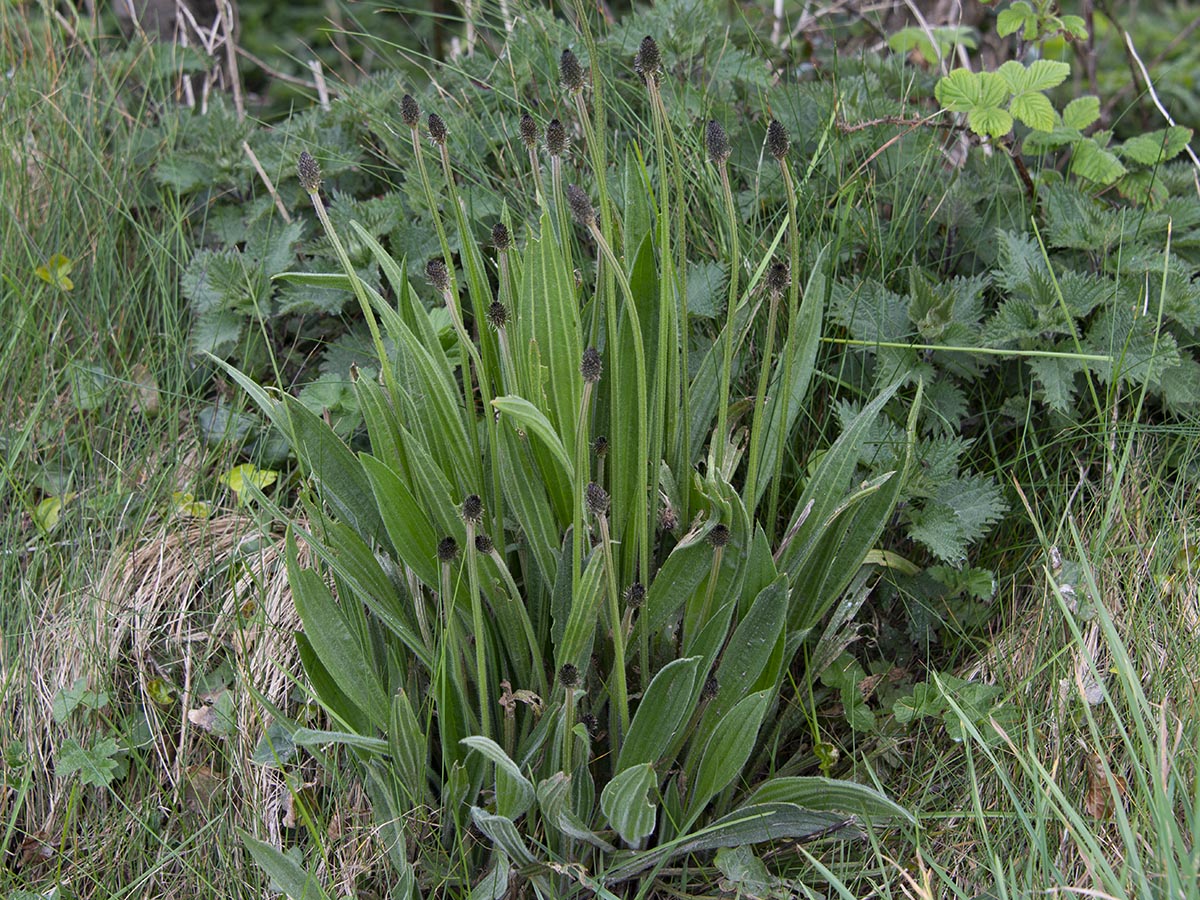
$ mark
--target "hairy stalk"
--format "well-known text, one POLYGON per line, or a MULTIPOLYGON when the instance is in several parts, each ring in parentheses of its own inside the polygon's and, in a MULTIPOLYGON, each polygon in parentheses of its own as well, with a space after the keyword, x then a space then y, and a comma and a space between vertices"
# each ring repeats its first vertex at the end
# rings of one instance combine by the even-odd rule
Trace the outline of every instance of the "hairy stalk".
POLYGON ((713 456, 715 463, 713 471, 720 472, 723 468, 727 444, 727 416, 730 397, 736 307, 737 309, 740 266, 740 250, 738 220, 730 185, 727 162, 723 159, 717 162, 722 187, 729 233, 729 257, 730 261, 729 284, 717 417, 717 427, 714 439, 713 456))
MULTIPOLYGON (((443 142, 440 146, 441 163, 460 238, 461 252, 467 271, 475 323, 485 322, 487 304, 491 299, 490 286, 484 272, 478 248, 471 236, 454 177, 447 144, 443 142)), ((497 425, 495 417, 485 412, 484 423, 490 458, 492 482, 492 526, 495 533, 503 534, 503 510, 499 443, 496 432, 497 425)), ((495 370, 495 354, 486 337, 486 329, 479 328, 479 341, 482 353, 476 353, 463 326, 460 337, 470 343, 476 366, 476 372, 485 406, 496 396, 492 382, 492 374, 495 370)), ((461 326, 461 302, 459 312, 461 326)), ((473 411, 473 404, 467 408, 473 411)))
MULTIPOLYGON (((686 204, 684 200, 682 169, 682 159, 666 109, 660 86, 656 79, 648 84, 656 135, 656 144, 660 144, 664 135, 670 152, 669 167, 675 190, 674 202, 675 220, 674 248, 676 255, 673 269, 674 287, 678 297, 678 314, 676 319, 679 360, 676 389, 679 395, 680 413, 676 420, 676 434, 672 443, 677 449, 676 463, 673 467, 677 478, 691 468, 690 427, 690 393, 688 332, 687 275, 686 204)), ((688 516, 688 491, 684 491, 679 501, 683 504, 681 515, 686 522, 688 516)), ((664 194, 664 209, 671 205, 664 194)), ((664 161, 660 145, 655 147, 664 161)), ((673 312, 677 307, 672 303, 673 312)))
POLYGON ((468 578, 472 611, 472 625, 475 636, 475 649, 476 677, 479 696, 481 729, 485 736, 492 736, 489 677, 487 663, 487 636, 484 629, 483 608, 479 582, 478 561, 478 553, 475 543, 475 535, 476 523, 469 518, 466 521, 467 543, 466 552, 467 556, 468 578))
POLYGON ((573 730, 574 726, 575 686, 565 686, 565 700, 563 714, 563 738, 561 751, 562 755, 562 769, 569 777, 572 773, 572 754, 574 742, 573 730))
MULTIPOLYGON (((319 169, 314 177, 307 180, 306 189, 323 229, 330 241, 344 271, 350 280, 371 336, 379 361, 385 384, 394 398, 399 396, 398 387, 383 342, 381 333, 368 297, 319 195, 319 169)), ((307 158, 306 165, 310 162, 315 168, 316 162, 306 153, 302 155, 307 158)))
MULTIPOLYGON (((452 288, 457 296, 455 270, 446 232, 425 163, 418 128, 414 126, 411 130, 414 153, 425 198, 431 214, 452 288)), ((460 361, 463 378, 464 403, 473 423, 475 405, 473 392, 469 375, 470 367, 468 347, 460 341, 460 361)), ((477 430, 472 426, 467 429, 473 459, 481 459, 477 430)))
POLYGON ((597 516, 601 536, 601 548, 603 553, 607 586, 607 607, 613 643, 612 679, 613 683, 612 697, 616 708, 613 725, 613 735, 613 754, 614 764, 621 741, 628 732, 630 721, 625 666, 625 644, 617 589, 616 574, 611 545, 611 536, 606 513, 597 516))
MULTIPOLYGON (((750 439, 748 469, 743 496, 747 513, 753 518, 758 502, 758 481, 761 462, 761 450, 764 428, 770 426, 763 419, 777 325, 777 316, 780 298, 784 285, 778 280, 773 281, 769 275, 768 280, 769 302, 767 333, 760 364, 760 369, 753 409, 750 439)), ((786 405, 788 395, 782 395, 786 405)), ((786 407, 783 414, 786 420, 786 407)))
POLYGON ((591 400, 595 382, 585 379, 576 431, 575 466, 573 494, 573 541, 572 564, 572 585, 580 585, 582 576, 582 560, 584 549, 583 522, 584 512, 584 489, 589 480, 586 439, 591 400))
MULTIPOLYGON (((636 494, 637 503, 635 529, 637 537, 637 555, 639 572, 649 573, 649 497, 647 491, 647 466, 652 465, 657 473, 658 466, 648 459, 648 441, 646 432, 647 410, 647 393, 646 370, 641 325, 628 279, 599 227, 592 221, 590 230, 623 293, 633 335, 637 412, 637 446, 635 456, 640 473, 636 494)), ((615 294, 610 293, 607 314, 612 322, 610 329, 610 346, 617 347, 615 294)), ((620 354, 614 354, 613 365, 616 370, 620 354)), ((618 399, 614 390, 614 407, 618 399)))
MULTIPOLYGON (((788 289, 788 301, 786 322, 789 336, 796 323, 799 305, 799 244, 796 191, 787 159, 783 157, 778 161, 784 181, 788 207, 788 249, 791 280, 788 289)), ((794 375, 795 352, 788 352, 785 344, 783 367, 783 381, 781 389, 782 407, 780 423, 776 437, 777 459, 782 466, 787 438, 787 407, 790 401, 794 375)), ((781 479, 777 477, 772 479, 766 524, 767 537, 773 546, 778 513, 778 504, 781 479)))

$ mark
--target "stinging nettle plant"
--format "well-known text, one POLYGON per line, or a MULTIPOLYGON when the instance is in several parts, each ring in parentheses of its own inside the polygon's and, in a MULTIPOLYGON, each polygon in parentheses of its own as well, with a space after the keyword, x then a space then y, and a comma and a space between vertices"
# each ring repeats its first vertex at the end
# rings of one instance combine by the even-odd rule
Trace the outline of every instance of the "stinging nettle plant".
MULTIPOLYGON (((833 658, 829 648, 846 637, 817 627, 848 590, 895 508, 911 462, 919 387, 891 469, 863 482, 858 462, 897 384, 866 404, 810 467, 792 510, 777 515, 785 449, 806 403, 827 295, 824 253, 802 273, 789 140, 781 124, 771 122, 766 143, 787 184, 788 224, 780 257, 744 261, 728 174, 729 139, 718 122, 706 126, 707 162, 685 155, 666 114, 661 53, 647 36, 633 61, 651 106, 658 191, 632 200, 648 206, 644 233, 625 230, 606 184, 608 134, 603 80, 568 50, 560 60, 564 104, 579 118, 596 190, 563 182, 564 127, 555 119, 545 129, 553 186, 543 193, 537 122, 523 116, 519 130, 535 175, 537 218, 518 227, 510 218, 492 232, 494 266, 465 220, 454 173, 453 123, 430 113, 424 141, 417 102, 406 96, 401 110, 442 251, 425 269, 435 302, 449 313, 456 339, 446 348, 400 262, 356 223, 353 238, 371 248, 391 296, 359 280, 320 199, 320 167, 304 152, 298 171, 369 327, 381 375, 354 381, 371 449, 356 454, 316 415, 290 396, 274 396, 232 367, 226 367, 289 441, 310 483, 288 535, 288 576, 305 630, 297 638, 308 685, 334 725, 326 732, 290 726, 295 744, 352 758, 367 787, 402 895, 501 896, 520 880, 541 897, 607 895, 633 881, 645 896, 666 864, 726 847, 856 835, 861 822, 912 819, 872 787, 815 777, 774 777, 773 749, 807 739, 806 717, 779 713, 810 701, 804 660, 833 658), (729 291, 724 326, 693 377, 687 359, 685 184, 710 177, 714 167, 725 198, 729 291), (748 406, 740 402, 733 358, 745 350, 760 296, 768 311, 766 344, 748 406), (577 284, 573 254, 595 252, 595 282, 577 284), (297 540, 311 545, 318 567, 300 567, 297 540)), ((304 877, 277 851, 249 839, 251 851, 276 876, 304 877)), ((582 51, 597 59, 582 13, 582 51)))

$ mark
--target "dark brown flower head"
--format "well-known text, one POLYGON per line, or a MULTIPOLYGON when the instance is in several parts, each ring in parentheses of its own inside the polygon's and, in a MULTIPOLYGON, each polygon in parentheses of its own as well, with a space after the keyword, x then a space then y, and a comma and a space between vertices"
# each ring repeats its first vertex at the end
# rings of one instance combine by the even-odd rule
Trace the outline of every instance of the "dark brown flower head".
POLYGON ((584 74, 583 69, 576 55, 571 50, 567 49, 562 52, 559 63, 561 83, 565 89, 573 93, 581 91, 584 85, 584 74))
POLYGON ((478 553, 485 555, 489 555, 494 551, 494 546, 493 542, 489 536, 483 533, 480 533, 475 536, 475 548, 478 553))
POLYGON ((658 521, 660 529, 667 532, 674 531, 678 526, 678 515, 669 503, 660 508, 658 516, 658 521))
POLYGON ((461 509, 461 514, 464 521, 475 524, 479 523, 482 519, 484 509, 482 501, 479 495, 473 494, 467 496, 464 500, 461 509))
POLYGON ((705 681, 700 694, 700 701, 705 702, 709 701, 716 697, 719 691, 719 683, 716 675, 709 675, 705 681))
POLYGON ((648 35, 642 39, 634 59, 634 68, 638 75, 646 82, 657 82, 661 76, 661 56, 658 45, 652 36, 648 35))
POLYGON ((590 739, 594 741, 598 737, 600 725, 598 718, 594 714, 586 713, 580 717, 580 723, 583 724, 587 731, 590 739))
POLYGON ((589 482, 585 489, 585 505, 588 511, 595 516, 602 516, 608 512, 610 500, 607 492, 597 482, 589 482))
POLYGON ((639 608, 644 604, 646 593, 646 587, 640 582, 634 581, 627 589, 625 593, 625 601, 630 608, 639 608))
POLYGON ((568 142, 566 131, 561 121, 556 118, 547 123, 545 136, 547 153, 552 157, 560 157, 565 153, 568 142))
POLYGON ((583 351, 580 368, 581 373, 585 381, 591 383, 595 383, 600 380, 602 372, 602 360, 598 351, 593 347, 588 347, 583 351))
POLYGON ((769 267, 766 279, 766 287, 771 296, 777 297, 786 291, 791 282, 790 265, 785 261, 776 261, 769 267))
POLYGON ((710 545, 715 549, 720 549, 727 545, 730 539, 730 532, 727 526, 722 523, 718 523, 708 534, 707 539, 710 545))
POLYGON ((580 673, 577 667, 570 663, 562 665, 558 673, 558 677, 564 688, 569 689, 577 689, 581 683, 580 673))
POLYGON ((609 444, 607 437, 603 435, 599 435, 592 441, 592 452, 597 458, 602 459, 608 454, 609 444))
POLYGON ((430 139, 438 146, 444 146, 448 136, 448 132, 445 121, 436 113, 431 113, 428 118, 428 131, 430 139))
POLYGON ((315 194, 319 189, 321 182, 321 170, 315 158, 306 151, 302 151, 297 162, 297 169, 300 182, 303 188, 310 194, 315 194))
POLYGON ((428 260, 425 269, 426 276, 430 283, 440 292, 445 292, 449 290, 450 285, 448 268, 443 260, 435 257, 428 260))
POLYGON ((790 149, 790 139, 784 126, 777 119, 772 119, 768 126, 766 142, 768 151, 777 161, 783 161, 790 149))
POLYGON ((519 123, 519 132, 520 138, 527 148, 531 150, 536 147, 539 137, 539 129, 537 123, 529 113, 523 113, 519 123))
POLYGON ((492 328, 498 329, 503 328, 506 324, 508 316, 508 312, 504 304, 498 301, 494 301, 489 307, 486 314, 487 319, 492 328))
POLYGON ((708 122, 705 134, 705 142, 709 160, 717 165, 723 164, 731 154, 730 142, 724 128, 715 119, 708 122))
POLYGON ((402 98, 401 103, 401 119, 409 128, 415 130, 419 127, 420 115, 420 108, 418 103, 411 95, 406 93, 402 98))
POLYGON ((594 226, 596 214, 588 195, 578 185, 570 184, 566 187, 567 198, 573 217, 579 225, 588 228, 594 226))
POLYGON ((509 249, 511 245, 511 235, 508 228, 503 222, 498 222, 493 227, 491 233, 492 244, 498 251, 503 252, 509 249))
POLYGON ((439 543, 437 547, 437 555, 439 560, 444 563, 449 563, 454 561, 458 555, 459 549, 456 540, 451 536, 445 536, 439 543))

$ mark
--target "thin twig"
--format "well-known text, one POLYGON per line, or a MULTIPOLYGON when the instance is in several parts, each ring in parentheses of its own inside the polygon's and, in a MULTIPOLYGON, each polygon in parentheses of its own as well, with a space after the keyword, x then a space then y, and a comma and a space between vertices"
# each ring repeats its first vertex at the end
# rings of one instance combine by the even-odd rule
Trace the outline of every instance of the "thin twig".
POLYGON ((256 155, 245 139, 241 143, 243 150, 250 160, 257 173, 272 197, 276 207, 286 223, 291 224, 292 220, 271 179, 265 171, 256 155))
MULTIPOLYGON (((1148 72, 1136 50, 1131 37, 1127 31, 1123 31, 1126 45, 1129 53, 1139 69, 1144 80, 1149 94, 1155 106, 1170 126, 1177 127, 1174 119, 1162 103, 1158 96, 1148 72)), ((1195 167, 1200 171, 1200 159, 1188 143, 1185 148, 1195 167)))
POLYGON ((308 61, 308 67, 313 74, 318 96, 320 106, 323 111, 329 111, 330 107, 330 97, 320 60, 315 57, 308 61))
MULTIPOLYGON (((311 81, 288 74, 272 67, 263 60, 241 46, 236 46, 236 52, 245 59, 262 70, 271 77, 286 83, 314 91, 318 91, 318 86, 311 81)), ((330 88, 327 83, 325 89, 330 96, 336 96, 341 92, 336 88, 330 88)))

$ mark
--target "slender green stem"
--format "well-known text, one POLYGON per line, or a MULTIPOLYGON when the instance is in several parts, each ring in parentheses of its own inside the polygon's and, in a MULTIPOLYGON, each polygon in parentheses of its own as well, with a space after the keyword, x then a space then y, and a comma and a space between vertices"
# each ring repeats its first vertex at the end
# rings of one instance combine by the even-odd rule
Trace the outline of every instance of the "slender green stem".
MULTIPOLYGON (((797 347, 788 345, 794 338, 792 331, 796 326, 799 306, 799 242, 796 192, 789 165, 785 159, 781 159, 780 164, 788 205, 788 250, 791 279, 788 288, 787 328, 788 336, 784 344, 783 377, 778 432, 776 436, 776 464, 782 466, 787 438, 789 412, 797 347)), ((768 509, 767 528, 768 539, 773 545, 778 512, 779 490, 781 479, 777 477, 772 479, 768 509)))
POLYGON ((727 163, 723 161, 718 165, 728 223, 730 271, 724 346, 717 414, 717 427, 714 437, 715 446, 713 450, 714 470, 719 473, 724 465, 727 442, 727 415, 730 398, 736 308, 738 301, 738 288, 740 269, 740 250, 738 221, 729 179, 727 163))
MULTIPOLYGON (((649 576, 649 513, 647 485, 648 462, 648 442, 646 430, 647 412, 647 389, 644 351, 640 321, 628 279, 619 264, 609 244, 597 226, 593 223, 590 230, 609 266, 612 270, 624 296, 633 336, 637 411, 637 445, 635 457, 640 473, 636 494, 637 503, 635 529, 639 569, 645 578, 649 576)), ((610 346, 617 347, 615 296, 610 294, 608 314, 610 321, 610 346)), ((613 367, 616 368, 621 354, 613 353, 613 367)), ((612 391, 615 404, 617 391, 612 391)))
POLYGON ((611 694, 616 708, 614 724, 619 724, 619 728, 613 728, 614 738, 613 743, 614 759, 623 738, 628 732, 630 721, 625 666, 625 645, 617 589, 616 574, 611 547, 611 537, 607 517, 601 514, 598 518, 607 585, 607 606, 612 633, 613 647, 612 679, 613 685, 611 694))
POLYGON ((399 396, 398 387, 384 347, 382 336, 369 300, 358 276, 320 198, 318 191, 312 190, 309 195, 322 226, 333 247, 343 269, 350 280, 372 338, 379 360, 385 384, 394 398, 399 396))
MULTIPOLYGON (((653 418, 653 430, 649 460, 652 467, 650 478, 651 498, 658 499, 661 468, 659 462, 664 458, 664 442, 670 443, 671 434, 667 426, 668 405, 668 383, 678 373, 672 354, 672 347, 678 347, 680 340, 676 315, 674 276, 671 242, 671 199, 670 180, 665 176, 666 162, 663 134, 663 124, 656 105, 652 103, 656 158, 659 171, 663 173, 660 179, 660 199, 656 222, 658 230, 661 259, 657 358, 655 372, 655 402, 653 418)), ((657 93, 657 86, 652 78, 648 83, 652 94, 657 93)), ((678 430, 678 418, 672 415, 672 421, 678 430)), ((649 572, 644 572, 643 577, 649 577, 649 572)))
MULTIPOLYGON (((760 364, 760 369, 753 411, 750 439, 748 469, 743 496, 743 501, 747 512, 753 520, 758 500, 758 480, 761 461, 761 449, 764 428, 768 427, 770 423, 764 423, 763 418, 776 330, 779 299, 778 295, 772 294, 769 301, 769 308, 766 339, 760 364)), ((784 395, 783 400, 786 405, 788 395, 784 395)), ((786 406, 784 412, 786 422, 786 406)))
POLYGON ((594 386, 592 382, 585 381, 581 398, 580 413, 576 428, 575 465, 573 492, 573 519, 572 585, 577 587, 581 583, 584 542, 583 528, 584 506, 584 490, 588 481, 587 444, 588 423, 591 399, 594 386))
POLYGON ((574 741, 573 729, 574 721, 575 689, 567 687, 565 691, 565 700, 563 714, 563 727, 564 731, 562 749, 562 769, 569 777, 572 772, 572 752, 574 741))
POLYGON ((476 680, 479 696, 481 729, 485 736, 492 736, 491 723, 490 692, 487 662, 487 634, 484 628, 482 600, 479 583, 478 562, 478 553, 475 543, 475 524, 469 520, 466 524, 467 538, 466 548, 469 586, 472 610, 472 623, 475 639, 476 680))

